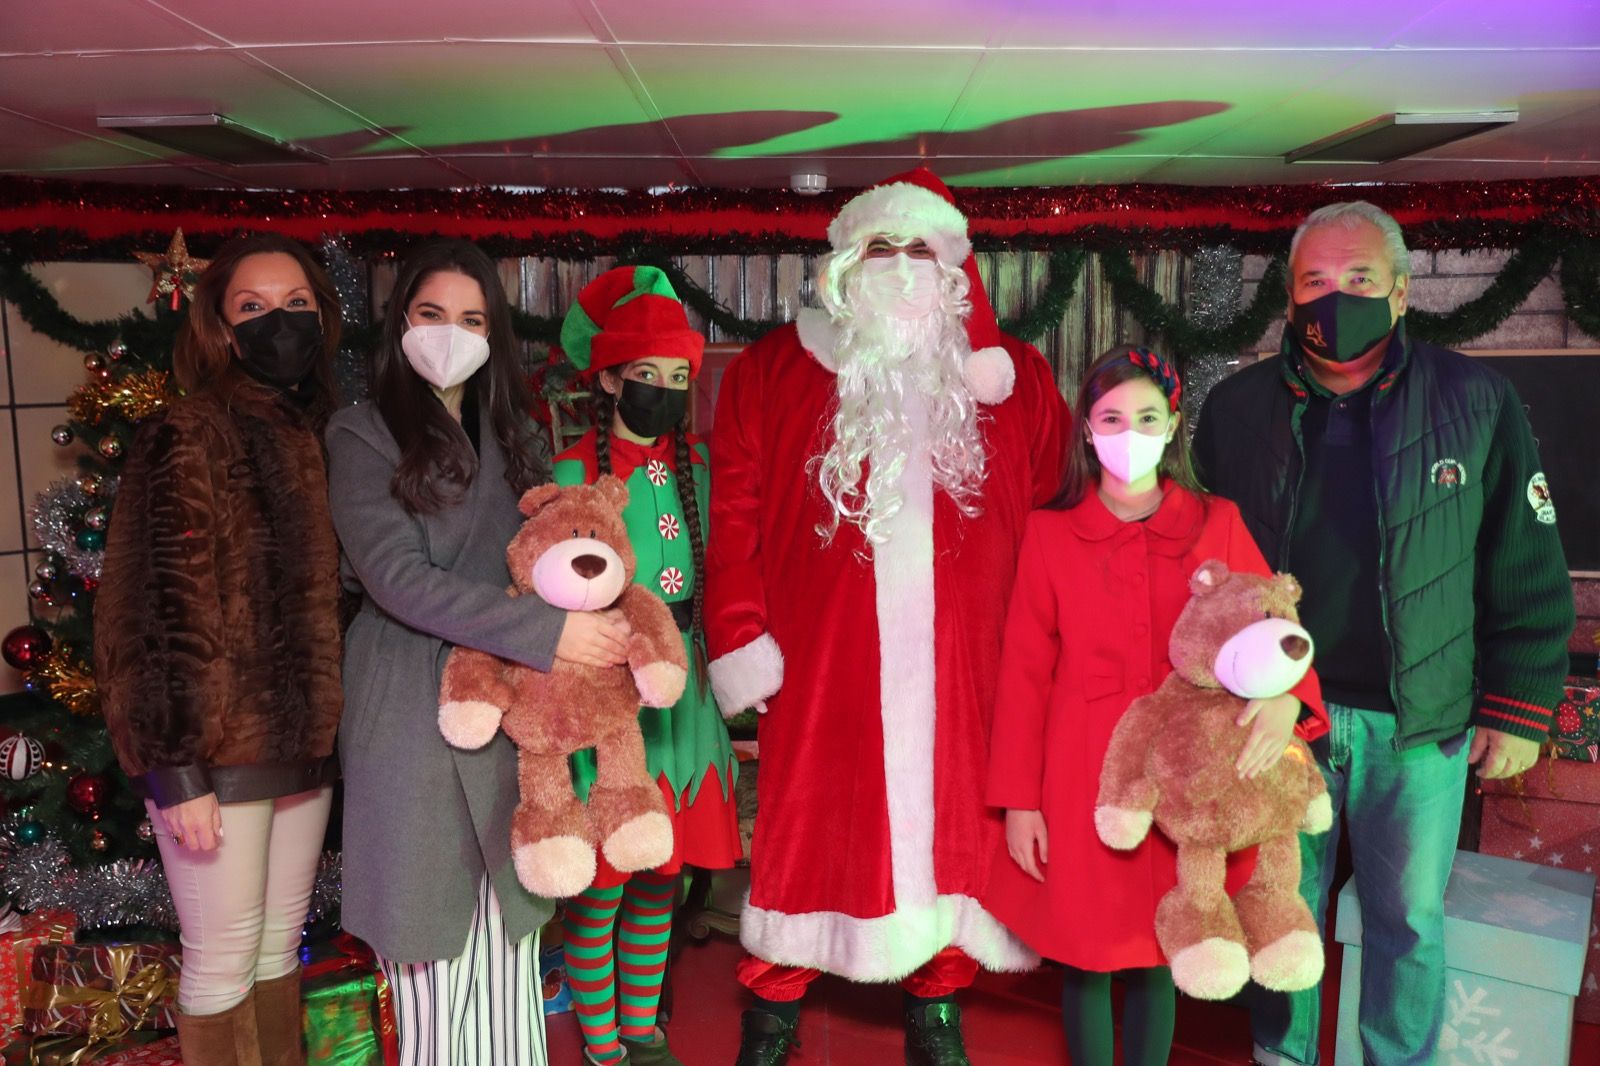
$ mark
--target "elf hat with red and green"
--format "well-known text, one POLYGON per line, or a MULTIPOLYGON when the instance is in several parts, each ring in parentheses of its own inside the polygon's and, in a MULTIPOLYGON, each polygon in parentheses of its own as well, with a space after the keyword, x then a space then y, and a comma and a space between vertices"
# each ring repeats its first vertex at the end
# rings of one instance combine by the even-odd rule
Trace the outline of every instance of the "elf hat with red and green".
POLYGON ((573 367, 585 375, 650 357, 687 359, 691 376, 699 374, 705 339, 690 327, 682 305, 665 274, 654 266, 618 266, 600 275, 583 288, 564 319, 559 343, 573 367))

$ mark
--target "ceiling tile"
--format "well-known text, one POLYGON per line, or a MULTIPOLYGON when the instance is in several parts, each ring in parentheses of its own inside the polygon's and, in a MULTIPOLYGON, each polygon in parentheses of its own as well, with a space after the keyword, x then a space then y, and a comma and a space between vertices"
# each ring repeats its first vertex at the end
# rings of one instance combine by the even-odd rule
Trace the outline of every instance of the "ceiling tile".
POLYGON ((1394 44, 1406 48, 1477 48, 1488 46, 1504 48, 1600 46, 1600 4, 1592 0, 1537 0, 1531 3, 1507 3, 1502 0, 1443 0, 1396 35, 1394 44))
POLYGON ((528 186, 548 188, 612 188, 643 189, 689 184, 683 163, 678 158, 663 158, 582 156, 578 157, 450 158, 452 162, 484 185, 528 186))
POLYGON ((0 35, 0 54, 82 51, 120 51, 142 49, 207 47, 217 43, 212 37, 157 8, 137 0, 7 0, 3 6, 3 31, 0 35))
MULTIPOLYGON (((1058 0, 1029 0, 1016 4, 1002 43, 1007 48, 1070 48, 1195 49, 1218 48, 1310 50, 1380 46, 1420 14, 1437 5, 1438 0, 1394 0, 1357 9, 1336 4, 1269 5, 1257 0, 1226 0, 1204 4, 1186 0, 1112 0, 1095 3, 1063 3, 1058 0)), ((899 19, 916 19, 915 3, 906 3, 896 14, 899 19)))
POLYGON ((0 111, 0 170, 23 170, 35 168, 73 168, 135 164, 152 160, 153 156, 105 139, 87 138, 79 133, 0 111))
POLYGON ((756 124, 749 116, 783 112, 825 112, 839 115, 838 119, 751 145, 735 145, 717 153, 739 157, 758 154, 828 151, 837 154, 885 154, 885 145, 916 144, 938 133, 970 77, 981 53, 961 50, 914 50, 628 46, 624 53, 656 106, 665 117, 723 115, 742 132, 756 124))
MULTIPOLYGON (((511 152, 570 150, 596 129, 612 131, 589 142, 594 151, 616 151, 615 127, 627 126, 629 144, 665 148, 658 124, 652 124, 604 48, 596 46, 454 43, 445 45, 374 45, 351 48, 285 48, 261 53, 267 63, 419 146, 443 152, 511 152)), ((395 146, 379 141, 369 151, 395 146)))
POLYGON ((800 46, 949 46, 983 47, 996 41, 1019 15, 1017 9, 1038 6, 1038 0, 1003 3, 980 0, 809 0, 806 4, 752 3, 734 6, 723 0, 680 0, 672 4, 649 4, 631 0, 592 0, 616 40, 623 43, 730 44, 800 46))
POLYGON ((159 0, 162 5, 236 45, 307 44, 331 42, 470 40, 474 39, 519 40, 595 41, 594 35, 574 0, 539 0, 533 3, 502 0, 492 3, 442 4, 432 0, 386 0, 381 6, 356 3, 330 3, 326 0, 273 0, 269 3, 219 3, 215 0, 159 0))

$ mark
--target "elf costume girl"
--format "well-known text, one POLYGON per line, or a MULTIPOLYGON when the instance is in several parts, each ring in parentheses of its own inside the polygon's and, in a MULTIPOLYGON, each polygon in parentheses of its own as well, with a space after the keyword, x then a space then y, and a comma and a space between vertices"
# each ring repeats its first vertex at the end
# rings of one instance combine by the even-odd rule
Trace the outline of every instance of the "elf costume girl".
MULTIPOLYGON (((617 266, 584 287, 563 323, 560 346, 595 394, 595 428, 555 460, 554 479, 560 485, 589 484, 608 472, 624 480, 630 495, 623 516, 638 563, 635 579, 667 602, 684 634, 690 668, 685 694, 672 708, 640 708, 648 768, 656 775, 675 823, 674 857, 663 867, 630 875, 618 873, 600 856, 595 885, 565 906, 566 960, 588 1061, 600 1064, 677 1064, 656 1024, 678 875, 683 864, 710 869, 729 868, 741 854, 733 792, 736 769, 728 734, 705 679, 699 572, 703 568, 709 470, 706 446, 682 428, 690 384, 700 369, 704 339, 692 329, 667 278, 658 268, 617 266)), ((592 750, 573 756, 573 780, 580 798, 586 798, 596 772, 592 750)))

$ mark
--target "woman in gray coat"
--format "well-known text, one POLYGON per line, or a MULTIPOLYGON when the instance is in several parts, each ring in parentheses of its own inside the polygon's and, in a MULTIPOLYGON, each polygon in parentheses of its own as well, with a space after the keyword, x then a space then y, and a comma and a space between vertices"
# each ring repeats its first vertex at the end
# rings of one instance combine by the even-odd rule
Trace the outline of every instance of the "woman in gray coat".
POLYGON ((437 722, 440 675, 450 648, 459 643, 546 671, 555 657, 599 665, 624 661, 627 623, 610 613, 566 613, 531 597, 509 598, 505 550, 522 520, 516 505, 522 492, 547 477, 518 362, 507 303, 493 263, 469 242, 432 243, 412 255, 399 271, 373 364, 373 400, 338 412, 327 429, 331 510, 342 548, 344 584, 360 595, 361 609, 346 633, 344 668, 346 707, 338 739, 345 784, 343 925, 372 945, 393 989, 403 1066, 543 1066, 545 1055, 537 963, 537 932, 552 908, 520 887, 510 861, 510 820, 518 795, 515 750, 503 734, 480 751, 454 750, 441 737, 437 722))

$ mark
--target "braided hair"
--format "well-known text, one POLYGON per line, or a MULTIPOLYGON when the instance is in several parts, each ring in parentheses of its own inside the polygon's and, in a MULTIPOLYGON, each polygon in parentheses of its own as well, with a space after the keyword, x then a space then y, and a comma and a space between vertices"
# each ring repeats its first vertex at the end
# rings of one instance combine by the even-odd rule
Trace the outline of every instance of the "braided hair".
MULTIPOLYGON (((686 431, 679 427, 669 431, 674 436, 678 491, 694 561, 694 573, 690 635, 702 696, 706 685, 706 666, 703 618, 705 557, 703 532, 693 469, 693 456, 686 431)), ((611 430, 617 400, 596 382, 592 406, 596 438, 596 464, 598 477, 613 473, 610 451, 611 430)))

